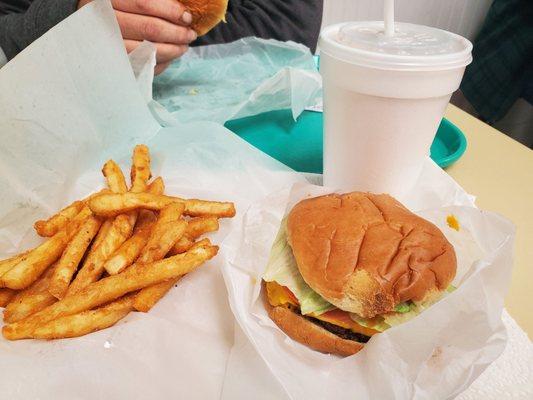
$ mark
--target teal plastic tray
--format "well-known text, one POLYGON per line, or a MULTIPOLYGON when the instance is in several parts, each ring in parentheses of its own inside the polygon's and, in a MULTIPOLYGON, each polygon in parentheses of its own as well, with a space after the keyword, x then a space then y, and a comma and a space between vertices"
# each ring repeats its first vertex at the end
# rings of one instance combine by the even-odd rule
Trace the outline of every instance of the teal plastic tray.
MULTIPOLYGON (((257 148, 295 170, 301 172, 322 173, 323 145, 323 113, 304 111, 297 121, 294 121, 290 109, 265 113, 255 116, 240 119, 227 122, 226 127, 257 148)), ((466 150, 467 144, 465 136, 456 126, 446 119, 443 119, 431 148, 431 157, 438 165, 444 168, 452 164, 460 158, 466 150)))

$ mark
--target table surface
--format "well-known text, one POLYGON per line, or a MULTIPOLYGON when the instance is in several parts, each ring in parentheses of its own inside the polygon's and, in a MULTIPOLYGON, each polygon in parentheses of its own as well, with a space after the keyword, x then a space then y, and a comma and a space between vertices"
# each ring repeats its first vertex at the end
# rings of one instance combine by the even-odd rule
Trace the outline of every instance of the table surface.
POLYGON ((465 190, 477 197, 477 205, 482 209, 496 212, 510 219, 517 227, 514 265, 511 286, 506 299, 506 306, 510 314, 533 340, 533 314, 531 298, 533 282, 533 151, 453 105, 449 105, 445 116, 463 131, 468 141, 468 146, 463 158, 446 170, 465 190))

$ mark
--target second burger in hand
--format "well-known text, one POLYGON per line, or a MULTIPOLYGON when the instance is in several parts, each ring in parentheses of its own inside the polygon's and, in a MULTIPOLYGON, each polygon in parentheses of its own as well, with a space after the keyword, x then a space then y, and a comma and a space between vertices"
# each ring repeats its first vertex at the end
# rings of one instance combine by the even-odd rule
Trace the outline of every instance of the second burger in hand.
POLYGON ((180 1, 192 15, 192 19, 191 27, 199 36, 203 36, 217 25, 224 20, 228 5, 228 0, 180 0, 180 1))
POLYGON ((317 351, 344 356, 356 354, 373 335, 412 318, 437 301, 448 291, 454 288, 450 284, 456 273, 457 261, 453 247, 438 228, 430 222, 414 214, 389 195, 354 192, 346 194, 334 194, 303 200, 294 207, 283 222, 273 246, 267 269, 263 278, 265 303, 270 318, 291 338, 317 351))

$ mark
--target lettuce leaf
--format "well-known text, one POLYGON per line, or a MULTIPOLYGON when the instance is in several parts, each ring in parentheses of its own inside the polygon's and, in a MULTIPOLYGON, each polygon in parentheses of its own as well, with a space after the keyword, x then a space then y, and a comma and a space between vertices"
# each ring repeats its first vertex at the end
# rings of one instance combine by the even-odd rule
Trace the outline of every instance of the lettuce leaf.
MULTIPOLYGON (((319 315, 336 308, 307 285, 299 271, 291 248, 287 239, 286 219, 283 219, 280 229, 272 247, 267 267, 263 277, 265 281, 270 282, 274 281, 283 286, 287 286, 299 301, 302 314, 306 315, 310 314, 319 315)), ((444 293, 436 293, 424 302, 407 302, 396 305, 395 312, 382 315, 382 319, 380 323, 376 324, 375 319, 371 322, 355 314, 349 314, 352 319, 362 325, 382 332, 387 329, 405 322, 415 317, 427 308, 428 308, 439 300, 445 295, 454 291, 455 287, 450 285, 444 293)))
POLYGON ((408 301, 399 304, 395 307, 394 311, 398 313, 407 313, 411 311, 413 304, 413 303, 408 301))
POLYGON ((292 250, 287 239, 286 218, 281 223, 280 229, 272 247, 267 267, 263 277, 265 281, 270 282, 274 281, 283 286, 288 287, 298 300, 300 304, 301 312, 305 315, 313 313, 318 315, 336 308, 308 286, 299 272, 292 250))

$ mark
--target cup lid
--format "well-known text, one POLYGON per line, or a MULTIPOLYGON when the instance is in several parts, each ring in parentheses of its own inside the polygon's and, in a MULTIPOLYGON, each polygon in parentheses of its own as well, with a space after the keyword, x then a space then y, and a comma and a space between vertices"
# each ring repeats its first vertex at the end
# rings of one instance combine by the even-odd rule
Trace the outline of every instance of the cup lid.
POLYGON ((466 39, 453 33, 439 29, 425 26, 399 22, 395 23, 395 33, 392 37, 384 35, 384 21, 361 21, 334 25, 326 28, 321 33, 319 45, 321 51, 350 63, 372 68, 400 70, 440 70, 464 67, 472 61, 472 43, 466 39))

